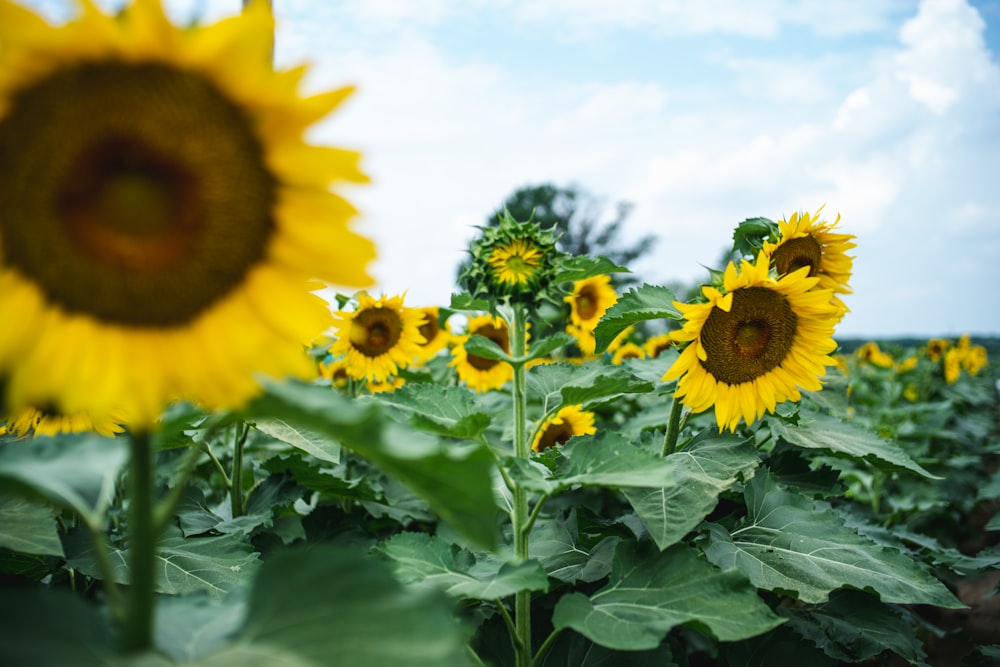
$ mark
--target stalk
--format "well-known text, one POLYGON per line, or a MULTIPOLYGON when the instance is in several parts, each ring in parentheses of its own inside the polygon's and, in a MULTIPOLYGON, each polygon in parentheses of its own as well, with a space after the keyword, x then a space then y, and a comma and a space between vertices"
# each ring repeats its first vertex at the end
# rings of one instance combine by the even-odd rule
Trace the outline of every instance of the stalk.
MULTIPOLYGON (((515 457, 527 460, 530 454, 526 428, 526 371, 524 361, 513 363, 513 397, 514 445, 515 457)), ((530 667, 532 660, 531 627, 531 591, 523 590, 515 593, 515 663, 517 667, 530 667)), ((529 553, 529 519, 527 492, 523 487, 515 483, 513 493, 513 512, 512 516, 514 547, 516 556, 519 561, 527 560, 529 553)), ((513 308, 513 316, 509 324, 511 348, 511 357, 519 360, 526 356, 526 316, 524 307, 516 303, 513 308)))
POLYGON ((662 456, 666 456, 674 452, 676 448, 682 411, 682 403, 674 397, 672 403, 662 451, 662 456))
POLYGON ((152 649, 153 643, 153 626, 156 546, 158 536, 155 527, 154 504, 153 453, 149 431, 133 432, 129 437, 130 453, 128 491, 129 504, 128 517, 129 545, 128 549, 130 578, 128 593, 127 612, 122 629, 121 643, 125 653, 138 653, 152 649))

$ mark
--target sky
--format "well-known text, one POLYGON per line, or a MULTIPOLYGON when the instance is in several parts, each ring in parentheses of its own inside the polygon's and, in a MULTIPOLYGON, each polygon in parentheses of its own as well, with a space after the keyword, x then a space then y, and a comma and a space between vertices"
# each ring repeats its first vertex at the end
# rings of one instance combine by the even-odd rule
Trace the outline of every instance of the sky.
MULTIPOLYGON (((358 90, 340 110, 312 129, 309 141, 359 149, 372 184, 341 190, 362 212, 354 228, 377 243, 374 293, 405 294, 407 306, 447 305, 455 288, 456 270, 477 230, 508 195, 520 187, 545 183, 577 187, 606 203, 608 221, 617 202, 628 201, 634 207, 624 226, 623 243, 654 233, 658 239, 650 253, 629 268, 650 284, 704 282, 744 218, 761 216, 776 220, 823 207, 823 216, 857 238, 848 313, 838 327, 837 337, 1000 335, 1000 0, 758 0, 328 0, 273 0, 277 23, 275 61, 279 69, 309 62, 306 90, 312 93, 353 84, 358 90)), ((175 21, 213 20, 239 11, 240 0, 165 0, 175 21)), ((72 15, 74 5, 67 0, 21 0, 58 22, 72 15)), ((102 7, 119 7, 123 0, 103 0, 102 7)))

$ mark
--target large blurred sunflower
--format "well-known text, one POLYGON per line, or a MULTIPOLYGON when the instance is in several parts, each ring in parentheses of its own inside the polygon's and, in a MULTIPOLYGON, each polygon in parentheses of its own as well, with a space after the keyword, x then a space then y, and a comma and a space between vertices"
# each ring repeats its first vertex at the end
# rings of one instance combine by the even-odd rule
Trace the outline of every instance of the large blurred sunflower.
POLYGON ((663 377, 665 381, 679 379, 675 397, 697 413, 714 405, 718 428, 735 430, 741 418, 748 424, 767 412, 773 412, 778 402, 800 399, 799 388, 819 391, 826 366, 835 362, 827 355, 837 347, 831 336, 839 310, 831 302, 832 291, 817 288, 818 277, 807 277, 808 270, 804 267, 775 280, 769 276, 769 257, 762 251, 754 265, 743 259, 739 272, 731 261, 723 274, 723 291, 707 286, 701 290, 707 302, 695 304, 674 303, 686 318, 683 328, 671 334, 675 341, 689 343, 663 377))
POLYGON ((102 416, 96 419, 85 413, 77 413, 72 415, 48 414, 34 407, 29 406, 16 414, 9 416, 4 424, 0 424, 0 435, 10 434, 16 437, 53 435, 63 433, 95 432, 108 437, 112 437, 124 431, 123 427, 116 421, 109 417, 102 416))
POLYGON ((305 98, 296 93, 306 68, 275 72, 270 64, 273 20, 266 2, 254 2, 240 15, 209 25, 178 29, 169 23, 158 0, 136 0, 115 16, 102 14, 92 2, 82 2, 78 19, 55 28, 30 11, 0 0, 0 263, 0 377, 6 380, 8 411, 35 405, 55 405, 62 413, 124 411, 135 422, 150 424, 167 401, 184 397, 212 407, 236 406, 258 391, 255 375, 310 377, 315 370, 303 347, 330 325, 330 310, 311 291, 322 285, 315 280, 361 287, 372 283, 365 268, 374 255, 373 243, 347 229, 354 207, 327 189, 333 181, 365 182, 356 152, 304 144, 305 129, 337 107, 352 92, 349 87, 305 98))
POLYGON ((839 224, 840 216, 832 223, 819 219, 822 208, 814 214, 795 212, 789 219, 778 222, 778 239, 774 242, 764 242, 763 250, 770 255, 772 264, 780 277, 809 266, 809 277, 818 278, 818 287, 833 290, 833 301, 844 314, 848 309, 836 295, 852 292, 848 282, 852 274, 853 258, 845 253, 856 246, 853 235, 837 233, 833 229, 839 224))
POLYGON ((513 369, 508 363, 471 354, 465 348, 465 344, 472 335, 480 335, 493 341, 506 353, 510 354, 510 342, 507 324, 501 317, 489 315, 480 315, 469 318, 467 334, 455 337, 452 352, 453 357, 450 365, 454 367, 460 380, 478 393, 500 388, 513 377, 513 369))
POLYGON ((344 369, 351 378, 383 382, 411 363, 419 353, 419 346, 424 340, 418 329, 424 317, 423 311, 403 306, 403 296, 374 298, 364 293, 360 293, 355 311, 339 311, 337 323, 337 340, 330 346, 330 353, 335 356, 342 356, 344 360, 344 369))
POLYGON ((541 452, 554 446, 564 444, 572 437, 596 433, 594 422, 595 418, 594 413, 582 409, 582 404, 563 406, 558 412, 547 419, 537 428, 532 445, 532 451, 541 452))

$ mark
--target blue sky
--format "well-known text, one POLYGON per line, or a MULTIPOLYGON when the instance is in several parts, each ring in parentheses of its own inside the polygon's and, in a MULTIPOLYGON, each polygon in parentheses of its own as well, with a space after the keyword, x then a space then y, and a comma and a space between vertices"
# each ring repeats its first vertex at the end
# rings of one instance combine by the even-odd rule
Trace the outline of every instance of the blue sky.
MULTIPOLYGON (((660 239, 653 252, 632 268, 650 283, 701 280, 729 243, 734 226, 745 217, 781 218, 799 210, 841 215, 841 230, 856 235, 854 293, 844 298, 851 310, 838 329, 839 336, 1000 334, 1000 63, 1000 0, 825 0, 711 0, 273 0, 278 22, 276 60, 279 66, 311 62, 308 86, 316 91, 353 83, 359 91, 337 114, 316 128, 313 140, 362 149, 373 184, 347 192, 364 213, 356 228, 378 242, 377 291, 406 294, 409 305, 448 304, 464 249, 487 214, 519 186, 547 182, 579 186, 608 202, 631 201, 635 207, 626 225, 627 239, 654 232, 660 239)), ((210 19, 239 11, 239 0, 167 0, 178 21, 202 14, 210 19)), ((66 0, 35 0, 29 3, 59 21, 72 13, 66 0)))

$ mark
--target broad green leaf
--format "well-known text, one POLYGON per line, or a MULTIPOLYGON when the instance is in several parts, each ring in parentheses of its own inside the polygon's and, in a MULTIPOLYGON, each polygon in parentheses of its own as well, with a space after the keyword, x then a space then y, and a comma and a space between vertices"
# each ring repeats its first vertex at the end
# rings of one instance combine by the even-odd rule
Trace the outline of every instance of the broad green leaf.
POLYGON ((98 521, 97 516, 108 506, 114 495, 116 479, 128 456, 125 438, 106 438, 93 434, 72 436, 60 436, 49 438, 37 438, 26 444, 22 442, 0 442, 0 489, 23 493, 30 493, 60 507, 67 508, 98 521))
POLYGON ((779 229, 777 224, 772 220, 760 217, 746 219, 738 225, 733 234, 733 250, 741 256, 746 257, 755 257, 763 246, 763 242, 773 235, 777 234, 779 229))
POLYGON ((268 383, 264 394, 246 409, 251 416, 276 418, 334 439, 372 462, 385 472, 399 480, 428 502, 433 510, 458 531, 478 545, 491 547, 495 541, 495 512, 492 491, 493 456, 484 446, 449 443, 386 419, 377 405, 348 400, 322 387, 295 383, 268 383))
POLYGON ((699 524, 717 505, 719 495, 738 481, 748 478, 760 462, 757 451, 749 442, 733 436, 714 434, 708 431, 683 450, 669 455, 660 463, 672 473, 663 485, 651 488, 625 488, 624 494, 661 550, 679 541, 699 524))
POLYGON ((361 501, 371 501, 379 499, 381 493, 371 476, 363 473, 371 471, 359 471, 349 464, 350 460, 346 458, 335 466, 326 465, 311 458, 307 459, 297 452, 289 456, 276 456, 265 461, 261 466, 266 470, 273 473, 287 473, 300 485, 312 491, 316 491, 328 497, 349 499, 361 501))
POLYGON ((3 603, 0 607, 0 664, 16 667, 41 666, 106 667, 113 664, 114 650, 110 628, 104 613, 86 602, 78 595, 62 590, 6 587, 3 591, 3 603))
POLYGON ((438 588, 455 597, 489 600, 507 597, 521 590, 544 591, 548 589, 548 577, 537 561, 525 561, 521 563, 506 563, 488 554, 476 554, 451 544, 440 538, 423 533, 408 532, 396 535, 381 544, 380 551, 390 558, 397 577, 405 583, 438 588))
POLYGON ((556 629, 571 628, 597 643, 612 649, 640 650, 656 648, 673 627, 684 624, 723 641, 734 641, 766 632, 784 621, 772 613, 741 574, 733 570, 722 571, 703 560, 696 551, 684 545, 676 545, 663 552, 651 552, 634 544, 623 543, 616 552, 617 560, 609 584, 589 597, 577 591, 562 597, 555 607, 552 620, 556 629))
POLYGON ((432 667, 468 665, 465 651, 466 634, 454 619, 451 603, 438 591, 412 591, 402 587, 380 561, 351 552, 322 546, 307 550, 290 550, 271 555, 265 563, 251 591, 246 622, 231 645, 192 664, 198 667, 227 667, 231 665, 289 665, 297 667, 321 667, 332 664, 354 667, 432 667))
POLYGON ((0 496, 0 547, 27 554, 64 556, 58 531, 58 527, 50 507, 30 501, 24 498, 9 496, 0 496))
POLYGON ((916 463, 897 444, 884 439, 862 426, 826 414, 802 409, 796 426, 777 419, 771 421, 772 432, 789 443, 805 448, 822 450, 835 456, 845 456, 866 461, 878 467, 892 469, 904 469, 931 479, 940 479, 916 463))
POLYGON ((616 336, 627 328, 637 323, 654 319, 681 319, 681 314, 672 303, 677 299, 672 292, 665 287, 645 284, 643 286, 631 289, 619 297, 618 301, 604 314, 595 329, 596 352, 603 352, 616 336))
POLYGON ((478 334, 472 334, 466 341, 463 346, 468 354, 473 355, 487 359, 508 362, 511 360, 511 356, 493 340, 478 334))
POLYGON ((280 441, 293 446, 320 460, 336 464, 340 462, 341 450, 339 443, 323 435, 312 432, 304 428, 294 426, 280 419, 268 418, 259 418, 254 421, 254 426, 262 432, 280 441))
POLYGON ((442 386, 429 383, 405 385, 393 392, 377 394, 370 398, 376 402, 393 407, 393 412, 402 412, 408 415, 414 425, 421 429, 446 436, 471 439, 477 438, 489 427, 491 420, 490 414, 484 410, 476 395, 466 388, 458 386, 442 386))
POLYGON ((925 665, 926 656, 910 622, 899 613, 872 596, 859 591, 842 590, 831 592, 830 601, 821 605, 798 608, 783 608, 778 612, 789 618, 789 626, 823 650, 827 655, 844 663, 856 663, 868 660, 889 649, 913 665, 925 665))
POLYGON ((542 660, 540 667, 680 667, 679 663, 675 661, 669 643, 664 643, 654 649, 639 651, 634 650, 618 651, 601 646, 578 634, 565 632, 560 634, 542 660))
POLYGON ((907 604, 928 604, 957 609, 963 606, 942 583, 929 574, 924 568, 897 550, 880 546, 843 525, 843 520, 833 511, 820 509, 814 501, 780 487, 766 470, 759 470, 744 491, 748 514, 741 526, 731 533, 718 524, 706 524, 709 532, 705 553, 710 561, 722 568, 739 568, 758 588, 789 593, 803 602, 824 603, 832 590, 849 587, 877 592, 884 602, 907 604))
MULTIPOLYGON (((213 597, 222 597, 230 591, 246 585, 259 567, 259 555, 242 536, 230 535, 184 538, 176 528, 171 528, 157 546, 157 569, 156 592, 175 595, 197 592, 203 592, 213 597)), ((100 579, 102 575, 98 567, 93 546, 85 534, 71 531, 63 540, 67 555, 67 566, 89 576, 100 579)), ((116 584, 127 584, 129 580, 128 550, 108 548, 116 584)))
POLYGON ((476 299, 466 292, 451 294, 450 310, 462 312, 484 312, 490 310, 490 303, 484 299, 476 299))
POLYGON ((615 549, 620 540, 618 536, 607 536, 589 549, 580 543, 577 526, 576 511, 571 511, 567 517, 554 517, 537 521, 532 530, 529 548, 529 556, 540 561, 549 576, 568 583, 580 581, 591 583, 605 578, 610 572, 615 549))
POLYGON ((156 647, 177 662, 187 663, 226 646, 241 626, 247 611, 244 591, 239 591, 221 598, 202 594, 192 594, 180 596, 161 596, 157 601, 154 619, 154 640, 156 647))
POLYGON ((627 268, 616 264, 605 257, 585 255, 577 255, 565 259, 553 278, 553 282, 559 283, 566 282, 573 282, 605 274, 629 272, 627 268))
POLYGON ((720 664, 748 667, 804 666, 813 667, 844 667, 842 663, 833 660, 785 624, 767 633, 738 642, 727 643, 724 647, 725 662, 720 664))
POLYGON ((524 359, 525 361, 543 358, 573 343, 575 340, 572 336, 564 332, 559 332, 548 336, 538 341, 530 342, 528 354, 524 359))
POLYGON ((527 384, 529 397, 541 400, 545 410, 553 410, 566 405, 582 404, 585 408, 593 404, 607 402, 628 394, 651 392, 654 387, 653 383, 638 379, 623 367, 596 363, 581 364, 557 363, 534 367, 527 375, 527 384))

